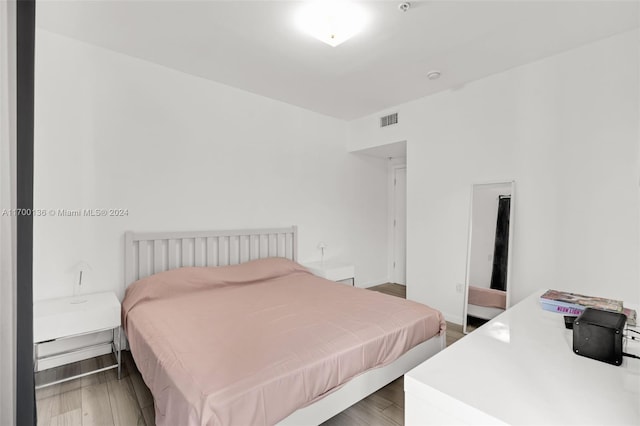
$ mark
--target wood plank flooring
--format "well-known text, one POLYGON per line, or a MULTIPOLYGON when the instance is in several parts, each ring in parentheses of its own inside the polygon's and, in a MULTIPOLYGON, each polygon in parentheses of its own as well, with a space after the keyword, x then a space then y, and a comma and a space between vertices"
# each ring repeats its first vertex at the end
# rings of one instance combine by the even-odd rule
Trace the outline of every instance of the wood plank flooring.
MULTIPOLYGON (((128 351, 123 351, 122 379, 118 380, 116 370, 110 370, 36 390, 37 426, 90 426, 97 425, 150 426, 155 424, 154 418, 153 399, 149 390, 144 383, 128 351)), ((48 382, 53 380, 71 376, 113 363, 113 354, 98 357, 36 373, 36 384, 48 382)))
MULTIPOLYGON (((153 397, 145 384, 128 351, 123 351, 122 379, 118 381, 116 370, 110 370, 64 383, 36 390, 38 426, 91 426, 95 425, 114 426, 151 426, 155 424, 153 397)), ((403 378, 401 377, 388 385, 325 422, 322 426, 404 426, 404 401, 403 378)), ((44 371, 36 374, 36 383, 47 382, 111 364, 112 356, 107 355, 44 371)), ((406 287, 397 284, 387 283, 369 289, 402 298, 406 298, 406 287)), ((460 325, 447 323, 447 345, 451 345, 464 336, 460 325)))

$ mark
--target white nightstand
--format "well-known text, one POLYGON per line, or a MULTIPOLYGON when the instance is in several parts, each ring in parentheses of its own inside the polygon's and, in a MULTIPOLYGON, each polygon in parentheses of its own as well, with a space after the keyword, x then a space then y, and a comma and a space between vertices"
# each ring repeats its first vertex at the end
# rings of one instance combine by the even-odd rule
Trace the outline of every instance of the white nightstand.
POLYGON ((321 261, 302 264, 311 272, 315 275, 337 282, 350 282, 351 286, 355 286, 355 269, 353 265, 337 261, 329 260, 330 261, 319 262, 321 261))
POLYGON ((34 348, 34 372, 42 369, 40 364, 47 364, 64 358, 67 362, 73 362, 82 359, 99 345, 85 346, 79 349, 54 351, 44 356, 40 356, 40 346, 44 344, 50 345, 63 340, 108 331, 112 332, 111 349, 116 357, 116 364, 89 372, 37 386, 39 388, 63 382, 114 368, 118 368, 118 378, 120 378, 121 366, 120 340, 121 310, 120 303, 115 294, 111 292, 103 293, 88 294, 76 297, 69 297, 39 301, 34 304, 33 312, 34 348))

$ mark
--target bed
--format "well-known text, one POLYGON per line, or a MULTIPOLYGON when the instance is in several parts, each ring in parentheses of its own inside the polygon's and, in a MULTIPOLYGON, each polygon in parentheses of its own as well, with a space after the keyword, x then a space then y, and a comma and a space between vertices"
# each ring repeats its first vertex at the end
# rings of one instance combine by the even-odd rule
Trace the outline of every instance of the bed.
POLYGON ((506 291, 480 287, 469 285, 468 296, 467 315, 482 319, 490 320, 505 311, 506 307, 506 291))
POLYGON ((123 305, 123 323, 133 357, 154 398, 157 424, 244 425, 286 425, 319 424, 402 375, 444 348, 444 319, 439 312, 418 303, 336 283, 314 276, 296 261, 297 232, 295 227, 285 228, 215 232, 171 233, 126 233, 125 238, 125 273, 128 286, 123 305))

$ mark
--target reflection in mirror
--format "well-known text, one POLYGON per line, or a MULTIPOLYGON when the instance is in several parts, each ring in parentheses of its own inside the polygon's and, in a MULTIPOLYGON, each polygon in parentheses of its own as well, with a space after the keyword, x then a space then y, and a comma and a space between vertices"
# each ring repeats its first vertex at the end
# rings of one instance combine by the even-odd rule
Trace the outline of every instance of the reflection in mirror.
POLYGON ((465 301, 463 317, 463 332, 467 333, 503 312, 509 305, 511 287, 509 281, 510 249, 512 236, 513 200, 514 181, 484 184, 473 184, 471 191, 471 207, 469 233, 465 301))

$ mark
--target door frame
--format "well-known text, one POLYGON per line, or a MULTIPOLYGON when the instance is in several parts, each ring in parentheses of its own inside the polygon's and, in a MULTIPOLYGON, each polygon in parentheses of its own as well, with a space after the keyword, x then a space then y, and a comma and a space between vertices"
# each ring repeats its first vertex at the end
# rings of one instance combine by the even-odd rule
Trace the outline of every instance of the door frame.
MULTIPOLYGON (((394 181, 396 173, 398 169, 407 169, 406 161, 404 162, 394 164, 390 162, 388 169, 388 251, 388 282, 395 282, 395 272, 394 263, 396 254, 395 239, 395 229, 394 222, 396 214, 395 199, 395 192, 396 186, 394 181)), ((405 266, 406 264, 406 250, 405 252, 405 266)), ((405 214, 406 212, 406 202, 405 204, 405 214)), ((404 284, 406 287, 406 279, 404 284)), ((406 241, 406 234, 405 236, 405 243, 406 241)))

